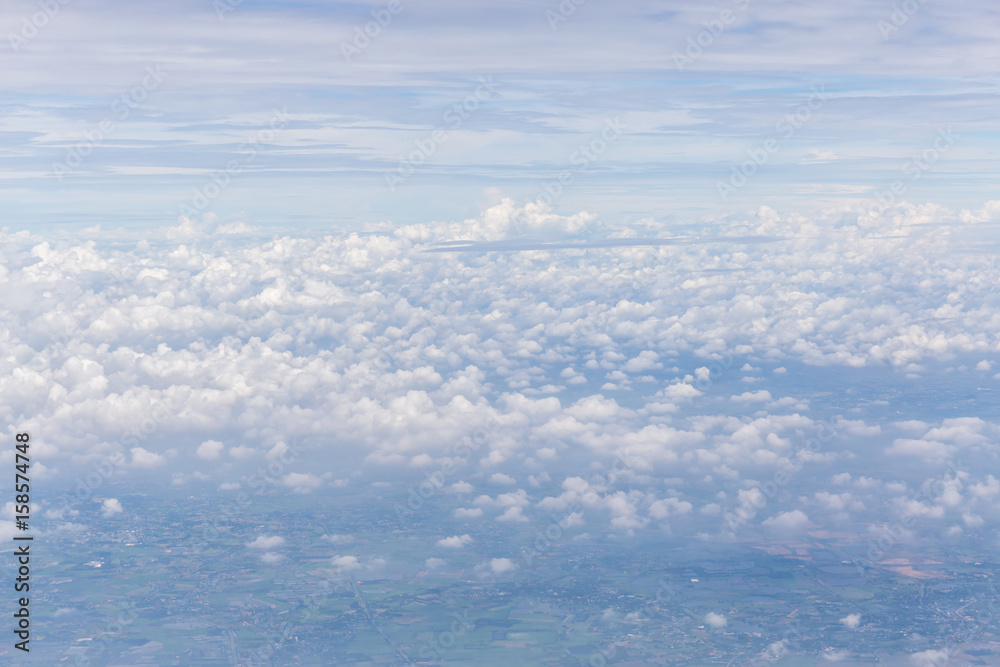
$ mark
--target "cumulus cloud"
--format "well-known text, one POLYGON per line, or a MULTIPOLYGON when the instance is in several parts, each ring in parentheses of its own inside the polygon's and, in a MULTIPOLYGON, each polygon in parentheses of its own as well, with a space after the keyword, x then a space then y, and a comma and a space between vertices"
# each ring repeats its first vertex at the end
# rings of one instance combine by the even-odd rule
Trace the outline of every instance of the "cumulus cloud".
POLYGON ((132 456, 132 465, 138 468, 155 468, 165 464, 166 459, 163 455, 148 451, 141 447, 136 447, 131 450, 132 456))
POLYGON ((523 515, 523 509, 520 507, 508 507, 502 514, 497 517, 497 521, 506 522, 527 522, 530 520, 523 515))
POLYGON ((248 547, 256 549, 271 549, 283 546, 286 542, 285 538, 278 536, 267 536, 261 535, 251 542, 247 543, 248 547))
POLYGON ((903 204, 886 220, 856 223, 847 209, 810 217, 763 209, 692 230, 692 245, 620 245, 671 231, 653 220, 636 229, 600 229, 591 215, 572 216, 496 201, 471 221, 375 226, 362 236, 214 234, 211 224, 179 231, 212 243, 155 243, 158 233, 127 248, 96 231, 88 239, 3 236, 0 308, 16 307, 26 329, 7 328, 8 345, 16 356, 45 351, 18 382, 0 383, 0 404, 44 422, 52 437, 38 446, 38 461, 71 486, 73 470, 95 467, 189 485, 206 481, 222 490, 318 492, 358 482, 394 507, 421 512, 431 498, 457 520, 493 519, 511 527, 542 515, 567 526, 584 522, 622 538, 644 531, 728 534, 733 513, 756 512, 738 530, 794 531, 842 524, 846 516, 876 523, 887 506, 969 531, 995 528, 1000 484, 975 465, 964 478, 924 488, 874 471, 905 465, 907 479, 934 481, 953 457, 986 456, 1000 438, 1000 425, 970 413, 941 419, 917 412, 890 422, 867 412, 865 395, 848 418, 786 386, 795 368, 850 384, 854 369, 921 375, 936 369, 957 382, 983 384, 996 367, 994 342, 1000 330, 989 302, 993 267, 957 248, 975 239, 977 221, 996 218, 997 205, 966 213, 903 204), (519 213, 548 240, 574 229, 584 243, 616 238, 616 246, 580 250, 553 246, 485 255, 435 254, 442 239, 505 243, 519 213), (196 443, 195 456, 219 464, 192 474, 178 442, 196 443), (695 238, 707 230, 722 240, 709 261, 695 238), (962 289, 961 314, 934 296, 962 289), (51 282, 68 286, 45 298, 15 300, 16 294, 44 294, 51 282), (805 448, 821 431, 820 418, 830 425, 834 439, 805 448), (729 495, 693 502, 706 484, 729 495), (33 262, 22 267, 11 253, 18 242, 33 262), (723 389, 742 385, 749 372, 755 381, 750 391, 723 389), (777 495, 747 495, 771 482, 777 495), (780 503, 802 495, 797 511, 780 503))
POLYGON ((739 395, 735 395, 731 397, 732 401, 745 403, 758 402, 763 402, 773 400, 770 392, 766 390, 759 390, 752 392, 745 392, 739 395))
POLYGON ((944 443, 932 440, 914 439, 896 439, 890 447, 886 450, 887 454, 894 456, 936 461, 946 459, 954 448, 944 443))
POLYGON ((768 527, 780 532, 800 532, 809 526, 809 519, 807 515, 800 510, 791 510, 793 511, 783 512, 762 522, 764 526, 768 527))
POLYGON ((723 628, 728 625, 728 621, 725 615, 713 612, 708 612, 704 618, 705 623, 710 627, 715 628, 723 628))
POLYGON ((224 445, 222 442, 214 440, 206 440, 199 445, 196 451, 197 456, 204 460, 215 460, 220 456, 224 449, 224 445))
POLYGON ((652 503, 649 508, 649 512, 650 516, 660 519, 665 518, 673 514, 686 514, 692 511, 693 506, 690 502, 677 499, 678 498, 668 498, 661 500, 657 500, 652 503))
POLYGON ((918 667, 940 667, 949 663, 950 655, 948 649, 930 649, 912 654, 909 657, 910 663, 918 667))
POLYGON ((457 518, 477 518, 482 516, 483 512, 482 508, 477 507, 475 508, 458 508, 454 510, 453 515, 457 518))
POLYGON ((362 566, 358 558, 352 555, 340 555, 331 558, 331 565, 336 569, 346 572, 354 571, 360 569, 362 566))
POLYGON ((467 534, 448 537, 437 540, 437 545, 441 547, 458 549, 472 543, 473 539, 467 534))
POLYGON ((104 499, 102 506, 102 512, 105 517, 109 517, 122 512, 123 510, 122 506, 118 499, 114 498, 104 499))
POLYGON ((295 493, 307 493, 321 486, 324 481, 315 475, 308 473, 290 473, 282 478, 282 483, 286 486, 292 488, 295 493))
POLYGON ((861 617, 860 613, 852 613, 840 619, 839 618, 839 622, 849 629, 855 629, 859 626, 861 621, 861 617))
MULTIPOLYGON (((44 514, 45 518, 49 519, 58 520, 75 517, 79 515, 79 510, 61 508, 45 510, 44 514)), ((3 509, 3 516, 10 520, 14 520, 16 513, 16 505, 12 502, 7 502, 3 509)), ((32 506, 32 513, 36 512, 34 506, 32 506)))
POLYGON ((253 447, 243 446, 230 447, 228 454, 235 459, 244 459, 252 456, 256 451, 253 447))
POLYGON ((516 569, 516 565, 510 558, 493 558, 488 563, 489 570, 495 575, 499 575, 511 572, 516 569))

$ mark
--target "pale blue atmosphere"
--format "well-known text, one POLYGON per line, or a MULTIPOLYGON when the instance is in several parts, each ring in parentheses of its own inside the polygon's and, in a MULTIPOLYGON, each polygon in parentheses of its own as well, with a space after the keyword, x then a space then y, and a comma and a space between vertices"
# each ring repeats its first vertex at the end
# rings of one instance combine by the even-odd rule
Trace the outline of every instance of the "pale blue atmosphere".
POLYGON ((682 220, 754 210, 761 202, 787 213, 862 205, 902 177, 908 187, 897 199, 973 210, 997 184, 996 8, 985 4, 909 3, 910 14, 892 3, 692 2, 603 3, 594 1, 479 3, 399 0, 393 14, 386 3, 272 3, 226 0, 144 5, 52 0, 51 19, 32 2, 7 2, 0 17, 6 44, 3 56, 0 143, 0 196, 9 225, 147 227, 174 224, 180 207, 233 159, 241 165, 228 187, 196 209, 255 224, 349 230, 374 220, 407 223, 461 219, 506 196, 519 203, 535 199, 548 181, 569 170, 575 178, 553 205, 557 213, 592 211, 615 221, 682 220), (903 173, 907 161, 932 147, 940 129, 955 134, 955 142, 912 181, 903 173), (719 194, 737 168, 772 139, 775 144, 735 193, 719 194), (583 160, 580 155, 615 118, 622 134, 583 160), (243 141, 271 125, 273 129, 250 162, 243 141), (386 180, 401 169, 408 175, 392 190, 386 180), (272 126, 275 111, 288 120, 272 126))

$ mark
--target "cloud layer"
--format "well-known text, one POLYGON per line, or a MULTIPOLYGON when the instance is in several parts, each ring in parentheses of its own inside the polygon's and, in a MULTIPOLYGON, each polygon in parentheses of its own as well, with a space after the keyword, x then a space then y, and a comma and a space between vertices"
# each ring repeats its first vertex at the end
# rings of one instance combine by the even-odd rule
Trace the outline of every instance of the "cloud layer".
MULTIPOLYGON (((506 200, 461 223, 387 226, 348 236, 287 235, 270 238, 208 217, 137 237, 103 235, 55 242, 24 233, 2 235, 0 276, 6 345, 0 414, 8 427, 45 434, 35 449, 39 469, 70 489, 92 470, 102 479, 145 474, 181 484, 256 491, 262 476, 296 493, 323 493, 401 478, 396 506, 413 513, 434 497, 456 521, 489 521, 525 531, 547 521, 562 535, 584 534, 594 522, 614 534, 689 532, 726 539, 749 529, 788 539, 809 531, 874 520, 872 539, 895 544, 913 534, 901 517, 916 517, 953 536, 975 533, 997 520, 998 482, 970 465, 992 458, 1000 426, 951 401, 944 410, 920 409, 921 387, 945 377, 954 391, 991 396, 1000 330, 993 246, 986 242, 1000 209, 993 201, 972 212, 901 205, 874 216, 858 210, 832 210, 821 216, 778 215, 773 209, 678 230, 647 220, 641 227, 615 227, 585 212, 569 217, 506 200), (455 250, 457 244, 491 243, 493 250, 455 250)), ((443 547, 465 547, 473 538, 461 531, 439 536, 443 547)))
POLYGON ((994 186, 988 164, 997 149, 991 131, 997 103, 989 77, 998 67, 991 29, 998 10, 986 4, 909 3, 915 11, 855 0, 817 8, 792 2, 633 2, 626 7, 596 3, 517 3, 475 8, 448 0, 408 1, 384 28, 372 21, 386 2, 296 4, 264 2, 230 4, 182 1, 163 8, 106 1, 82 7, 63 1, 41 27, 31 25, 39 4, 15 0, 0 8, 7 62, 0 75, 7 96, 0 125, 0 186, 8 219, 33 224, 167 224, 184 204, 230 217, 246 211, 262 224, 302 223, 359 227, 366 221, 389 218, 410 223, 465 215, 467 203, 503 195, 530 202, 559 185, 558 207, 632 217, 718 214, 747 210, 762 202, 795 210, 871 199, 902 178, 911 198, 969 207, 994 186), (905 178, 905 164, 932 147, 939 130, 950 127, 959 137, 955 146, 916 179, 905 178), (725 199, 718 191, 749 158, 754 175, 725 199), (609 142, 608 122, 622 126, 622 133, 609 142), (401 174, 404 182, 390 190, 386 178, 401 174))

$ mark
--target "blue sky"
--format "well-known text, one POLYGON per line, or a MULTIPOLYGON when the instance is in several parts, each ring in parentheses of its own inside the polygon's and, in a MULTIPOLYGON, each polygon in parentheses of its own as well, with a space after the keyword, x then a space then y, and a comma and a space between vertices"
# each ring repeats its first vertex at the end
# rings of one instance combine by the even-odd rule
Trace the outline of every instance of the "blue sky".
POLYGON ((866 206, 895 181, 904 181, 898 200, 972 209, 981 207, 997 184, 995 7, 933 3, 849 2, 807 6, 790 2, 579 2, 464 3, 430 0, 373 3, 180 2, 158 5, 54 0, 47 10, 32 2, 8 2, 0 12, 3 41, 0 98, 0 199, 4 224, 16 230, 36 226, 158 227, 175 224, 182 206, 253 224, 350 230, 375 222, 402 224, 464 219, 508 196, 520 205, 536 199, 561 173, 567 181, 551 207, 566 216, 585 210, 615 222, 691 220, 756 210, 764 204, 785 212, 866 206), (933 149, 940 130, 955 137, 914 172, 906 162, 933 149), (743 165, 750 176, 732 192, 723 186, 742 183, 732 170, 743 165), (622 130, 605 142, 600 133, 613 122, 622 130), (367 26, 374 35, 367 43, 355 36, 367 26), (392 173, 406 177, 389 187, 392 173))

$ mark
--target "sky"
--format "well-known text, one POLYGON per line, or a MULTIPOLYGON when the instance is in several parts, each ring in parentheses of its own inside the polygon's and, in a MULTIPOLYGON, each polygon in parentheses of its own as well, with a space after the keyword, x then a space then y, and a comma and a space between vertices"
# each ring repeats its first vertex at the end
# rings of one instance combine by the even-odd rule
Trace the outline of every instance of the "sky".
MULTIPOLYGON (((668 2, 387 0, 371 3, 283 3, 225 0, 140 4, 91 0, 16 0, 0 8, 0 418, 6 433, 32 432, 40 530, 85 534, 95 523, 135 517, 120 483, 222 497, 253 489, 254 471, 277 465, 272 482, 292 494, 368 493, 395 521, 408 522, 433 500, 450 521, 434 526, 417 561, 441 566, 454 550, 479 550, 484 581, 531 572, 519 544, 482 541, 483 526, 527 531, 553 523, 584 545, 682 537, 720 544, 846 534, 864 564, 958 544, 996 553, 1000 523, 998 464, 1000 368, 997 48, 998 8, 980 3, 882 2, 668 2)), ((337 535, 335 567, 351 572, 360 556, 337 535)), ((246 548, 272 553, 286 538, 273 534, 246 548)), ((13 503, 5 504, 0 536, 13 534, 13 503)))
MULTIPOLYGON (((0 133, 5 370, 2 413, 9 428, 47 431, 37 471, 71 487, 90 468, 228 492, 247 484, 246 471, 309 441, 315 466, 284 478, 294 491, 380 486, 390 479, 418 480, 454 463, 457 489, 482 491, 466 516, 493 506, 505 522, 555 507, 576 478, 621 458, 653 488, 643 497, 610 484, 596 513, 629 534, 667 517, 666 502, 715 518, 777 470, 819 462, 828 495, 872 465, 887 471, 874 511, 946 473, 966 488, 995 483, 971 472, 941 473, 965 447, 986 462, 997 455, 980 446, 999 428, 974 402, 989 402, 998 377, 996 157, 994 27, 997 9, 937 3, 689 3, 507 2, 271 3, 229 0, 151 5, 56 0, 5 4, 0 133), (832 423, 842 450, 800 454, 799 442, 832 423), (491 424, 488 448, 457 460, 453 445, 491 424), (956 402, 926 409, 925 387, 943 382, 956 402), (872 451, 856 452, 853 434, 879 441, 872 451), (485 491, 510 485, 505 501, 485 491), (700 483, 720 497, 697 497, 700 483)), ((998 515, 975 494, 936 513, 935 535, 998 515)), ((787 500, 795 527, 837 525, 843 514, 787 500)), ((77 501, 50 514, 53 522, 75 517, 77 501)))
POLYGON ((0 9, 3 66, 0 72, 0 192, 5 224, 16 230, 31 226, 137 228, 172 226, 183 212, 193 218, 208 212, 250 224, 355 231, 374 221, 401 224, 465 219, 508 197, 521 205, 549 196, 555 212, 568 216, 585 210, 622 224, 650 218, 678 224, 713 216, 747 213, 763 203, 785 213, 866 207, 901 180, 895 199, 970 210, 982 207, 996 181, 996 7, 979 4, 860 2, 809 4, 786 2, 535 2, 469 3, 434 0, 363 3, 284 3, 226 0, 137 5, 95 0, 52 0, 51 5, 12 1, 0 9))

